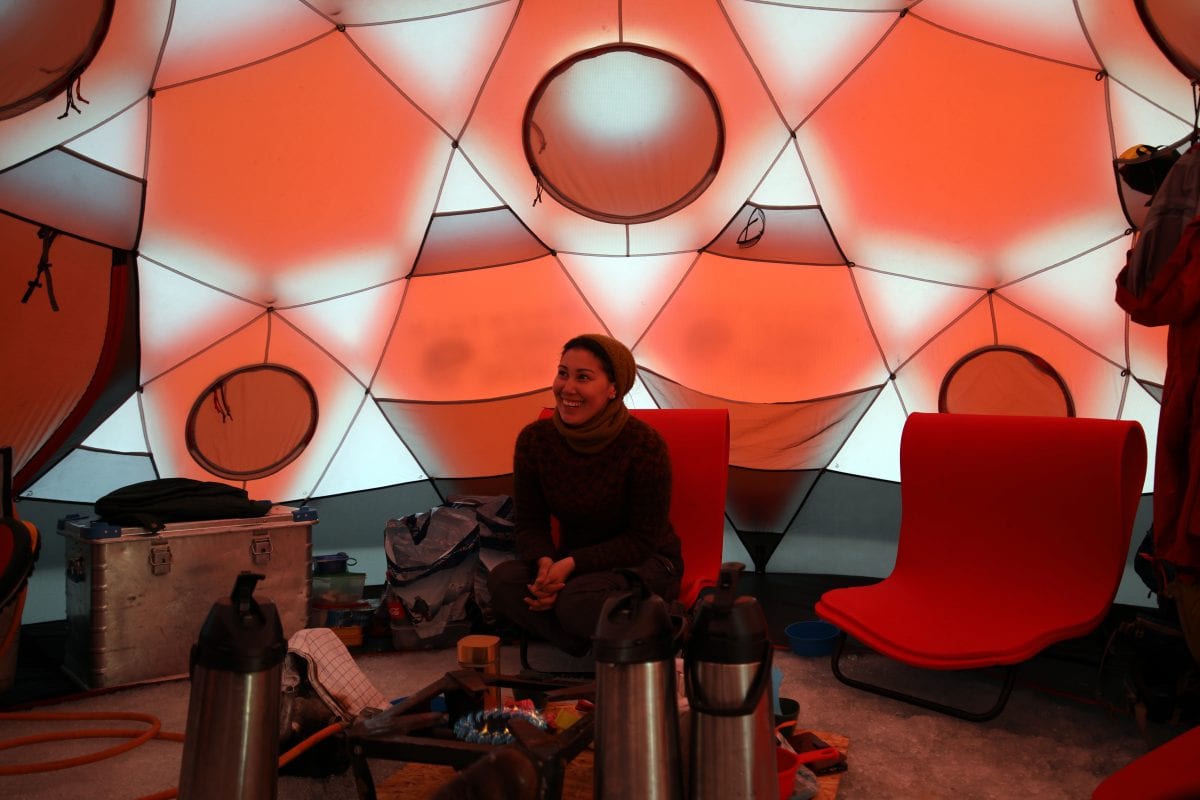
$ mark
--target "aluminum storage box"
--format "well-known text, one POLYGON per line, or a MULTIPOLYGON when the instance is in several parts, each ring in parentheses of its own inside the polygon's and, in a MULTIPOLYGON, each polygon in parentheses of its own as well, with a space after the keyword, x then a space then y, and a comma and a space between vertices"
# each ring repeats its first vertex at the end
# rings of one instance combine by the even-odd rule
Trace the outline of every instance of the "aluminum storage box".
POLYGON ((275 506, 264 517, 173 523, 155 535, 142 528, 118 528, 83 517, 60 520, 58 532, 66 538, 66 605, 68 628, 64 667, 68 674, 86 687, 102 688, 188 674, 190 651, 214 602, 229 597, 239 572, 250 571, 266 575, 255 587, 256 600, 275 603, 286 637, 307 626, 310 596, 311 532, 316 520, 316 509, 275 506))

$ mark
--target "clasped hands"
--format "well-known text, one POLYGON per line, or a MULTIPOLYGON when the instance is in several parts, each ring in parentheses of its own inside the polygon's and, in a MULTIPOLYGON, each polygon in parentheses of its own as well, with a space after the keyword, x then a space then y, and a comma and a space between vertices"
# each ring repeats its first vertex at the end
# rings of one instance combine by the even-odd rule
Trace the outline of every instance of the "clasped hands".
POLYGON ((551 609, 555 604, 558 594, 565 585, 566 580, 575 569, 574 557, 568 556, 557 561, 547 557, 539 558, 537 564, 537 574, 533 582, 527 586, 530 594, 523 600, 532 611, 545 611, 551 609))

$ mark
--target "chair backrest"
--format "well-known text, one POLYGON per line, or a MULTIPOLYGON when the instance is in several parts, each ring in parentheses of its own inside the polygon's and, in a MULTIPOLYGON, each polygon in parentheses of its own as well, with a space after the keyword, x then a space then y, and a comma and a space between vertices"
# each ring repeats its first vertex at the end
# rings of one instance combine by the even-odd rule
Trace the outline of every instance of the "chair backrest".
POLYGON ((983 587, 995 594, 996 603, 1020 602, 1023 597, 1053 598, 1054 614, 1079 621, 1080 629, 1099 622, 1111 605, 1123 573, 1146 466, 1146 441, 1139 423, 1098 419, 914 413, 907 420, 900 443, 902 518, 896 563, 891 576, 983 587))
MULTIPOLYGON (((631 409, 631 414, 653 426, 666 441, 672 464, 672 488, 670 516, 674 528, 681 541, 684 565, 679 601, 689 609, 703 588, 715 585, 722 561, 730 437, 729 418, 727 409, 631 409)), ((543 409, 541 418, 551 416, 552 409, 543 409)))

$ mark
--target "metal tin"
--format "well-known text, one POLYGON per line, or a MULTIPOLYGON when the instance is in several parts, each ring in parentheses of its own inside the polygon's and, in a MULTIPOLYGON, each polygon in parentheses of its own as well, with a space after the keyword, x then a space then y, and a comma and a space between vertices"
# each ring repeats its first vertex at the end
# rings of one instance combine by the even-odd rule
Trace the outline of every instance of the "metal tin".
POLYGON ((293 507, 276 506, 264 517, 173 523, 154 535, 141 528, 122 528, 119 536, 90 539, 86 520, 66 520, 58 529, 66 540, 66 597, 68 632, 63 669, 83 686, 99 688, 188 675, 190 649, 214 601, 226 595, 239 572, 252 571, 266 575, 258 590, 262 598, 275 603, 286 637, 308 625, 311 566, 311 530, 315 519, 296 519, 293 507))

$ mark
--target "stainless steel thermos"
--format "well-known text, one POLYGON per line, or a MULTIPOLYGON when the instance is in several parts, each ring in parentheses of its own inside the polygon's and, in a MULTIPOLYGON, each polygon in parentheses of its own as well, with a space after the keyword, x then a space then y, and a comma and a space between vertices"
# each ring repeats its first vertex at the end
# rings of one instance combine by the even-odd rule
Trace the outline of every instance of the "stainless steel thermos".
POLYGON ((735 597, 737 578, 745 566, 734 561, 722 565, 715 593, 702 598, 694 613, 684 655, 684 681, 690 712, 688 794, 694 800, 766 800, 778 797, 774 731, 769 696, 772 661, 772 647, 763 610, 752 596, 735 597))
POLYGON ((191 653, 191 686, 178 796, 183 800, 274 800, 277 796, 277 785, 282 664, 288 648, 275 604, 257 601, 253 597, 254 586, 264 575, 244 572, 237 577, 231 597, 213 604, 191 653))
POLYGON ((676 696, 675 659, 681 625, 674 624, 663 599, 651 593, 634 573, 630 573, 631 590, 613 595, 604 604, 593 640, 596 675, 594 797, 598 800, 682 800, 682 774, 679 744, 679 714, 676 696))

